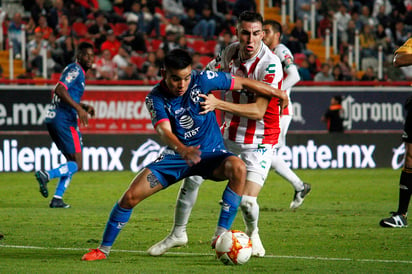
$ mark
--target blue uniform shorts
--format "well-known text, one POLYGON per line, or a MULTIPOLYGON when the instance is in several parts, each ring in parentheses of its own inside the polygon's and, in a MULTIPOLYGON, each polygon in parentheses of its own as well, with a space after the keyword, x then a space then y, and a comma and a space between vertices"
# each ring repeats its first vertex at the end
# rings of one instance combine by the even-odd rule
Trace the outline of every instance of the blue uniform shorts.
POLYGON ((202 152, 201 157, 201 161, 197 164, 191 167, 186 162, 179 154, 167 153, 167 151, 152 163, 146 166, 159 181, 164 188, 166 188, 184 178, 195 175, 203 176, 203 178, 218 181, 222 180, 213 177, 213 172, 228 156, 236 156, 232 153, 227 151, 206 152, 202 152))
POLYGON ((53 123, 46 123, 47 128, 50 136, 60 151, 64 154, 69 154, 80 153, 82 150, 82 137, 80 132, 77 126, 68 125, 64 125, 59 123, 51 122, 53 123))

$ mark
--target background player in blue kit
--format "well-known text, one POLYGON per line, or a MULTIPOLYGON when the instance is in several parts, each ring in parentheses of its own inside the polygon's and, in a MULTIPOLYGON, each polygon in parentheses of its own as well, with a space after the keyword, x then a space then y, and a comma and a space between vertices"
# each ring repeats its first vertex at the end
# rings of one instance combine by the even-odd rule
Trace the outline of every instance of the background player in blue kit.
POLYGON ((222 195, 222 205, 217 227, 213 239, 230 228, 236 215, 241 199, 246 178, 246 172, 245 165, 242 160, 230 152, 226 151, 215 114, 211 112, 204 115, 198 114, 202 111, 199 94, 209 94, 212 90, 247 89, 270 96, 276 96, 280 98, 282 108, 287 105, 288 99, 282 91, 270 87, 269 85, 245 78, 234 77, 228 73, 207 71, 199 72, 192 70, 192 59, 186 50, 176 49, 167 54, 164 61, 163 80, 155 86, 146 98, 146 105, 150 113, 154 127, 167 148, 158 159, 144 168, 133 180, 129 187, 120 199, 114 206, 109 217, 100 246, 96 249, 92 249, 82 257, 82 260, 92 261, 106 259, 114 242, 120 231, 129 220, 134 207, 144 199, 188 176, 197 175, 217 181, 229 179, 228 183, 222 195))
POLYGON ((44 197, 48 197, 48 188, 47 183, 54 178, 60 178, 53 198, 50 203, 50 208, 68 208, 71 206, 64 203, 62 198, 66 189, 67 188, 74 173, 80 170, 82 166, 82 140, 78 125, 77 117, 78 115, 81 125, 88 126, 88 115, 94 116, 95 111, 93 107, 79 102, 85 90, 85 85, 86 71, 91 68, 94 60, 94 50, 92 44, 85 42, 79 44, 77 51, 76 62, 69 64, 64 70, 54 90, 51 106, 46 117, 45 122, 50 136, 56 145, 65 157, 68 163, 61 164, 58 168, 50 170, 39 170, 34 174, 40 186, 40 192, 44 197))

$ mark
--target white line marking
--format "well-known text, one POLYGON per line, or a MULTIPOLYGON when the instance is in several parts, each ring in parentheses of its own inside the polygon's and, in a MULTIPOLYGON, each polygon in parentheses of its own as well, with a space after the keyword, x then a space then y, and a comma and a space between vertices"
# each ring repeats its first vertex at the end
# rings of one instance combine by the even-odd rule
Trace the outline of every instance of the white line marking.
MULTIPOLYGON (((265 255, 264 259, 265 258, 270 258, 293 259, 313 260, 334 261, 345 261, 364 262, 387 263, 395 263, 412 264, 412 261, 398 260, 371 259, 363 259, 341 258, 334 258, 311 256, 294 256, 272 255, 265 255)), ((87 248, 75 248, 53 247, 45 247, 29 246, 7 245, 0 245, 0 248, 30 249, 45 250, 58 250, 81 251, 87 251, 87 248)), ((177 252, 167 252, 166 257, 168 253, 172 255, 191 256, 214 256, 214 253, 199 253, 177 252)), ((147 254, 147 251, 135 250, 123 250, 113 249, 112 252, 134 253, 147 254)))

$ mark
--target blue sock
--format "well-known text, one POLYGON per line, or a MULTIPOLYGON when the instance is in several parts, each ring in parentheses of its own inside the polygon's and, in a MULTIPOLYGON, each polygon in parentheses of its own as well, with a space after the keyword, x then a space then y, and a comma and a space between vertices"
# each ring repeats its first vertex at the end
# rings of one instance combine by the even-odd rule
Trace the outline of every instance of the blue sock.
POLYGON ((69 162, 62 164, 57 168, 49 171, 47 171, 49 175, 49 178, 50 180, 54 178, 59 177, 70 176, 78 171, 78 168, 77 163, 73 161, 69 161, 69 162))
POLYGON ((117 202, 116 203, 112 210, 103 235, 103 239, 101 245, 106 246, 112 246, 121 229, 124 227, 129 220, 132 212, 132 209, 127 209, 121 208, 117 202))
POLYGON ((230 229, 235 218, 241 201, 241 196, 232 191, 228 186, 227 186, 223 193, 222 198, 223 202, 218 222, 218 226, 224 227, 228 230, 230 229))
POLYGON ((64 176, 60 177, 56 190, 54 196, 58 198, 62 198, 65 192, 65 191, 69 185, 72 177, 71 175, 67 176, 64 176))

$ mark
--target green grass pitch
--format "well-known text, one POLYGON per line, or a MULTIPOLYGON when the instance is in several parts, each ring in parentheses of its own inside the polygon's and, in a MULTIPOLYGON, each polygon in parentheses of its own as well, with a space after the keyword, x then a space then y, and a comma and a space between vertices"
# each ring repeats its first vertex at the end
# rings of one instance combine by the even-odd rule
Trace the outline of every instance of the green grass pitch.
MULTIPOLYGON (((264 258, 253 258, 244 266, 226 266, 216 260, 209 244, 216 225, 219 209, 218 200, 226 183, 207 181, 202 185, 197 203, 193 210, 188 229, 189 242, 187 246, 175 248, 161 257, 151 257, 144 252, 152 245, 165 237, 172 226, 175 201, 180 183, 147 199, 135 208, 131 219, 119 236, 108 260, 95 262, 84 262, 79 259, 90 248, 96 248, 100 241, 108 215, 113 205, 127 187, 134 175, 130 172, 81 172, 75 175, 64 197, 66 202, 73 206, 69 209, 49 209, 48 204, 50 199, 45 199, 40 195, 37 184, 32 173, 0 173, 0 232, 6 236, 0 242, 0 273, 291 273, 412 273, 412 228, 390 229, 379 227, 379 220, 397 207, 400 170, 387 169, 297 170, 298 175, 305 181, 312 184, 312 191, 300 209, 294 210, 288 209, 293 193, 292 187, 272 171, 259 197, 260 209, 260 234, 268 255, 264 258)), ((233 229, 245 230, 240 211, 234 223, 233 229)), ((53 194, 57 180, 49 182, 50 193, 53 194)))

